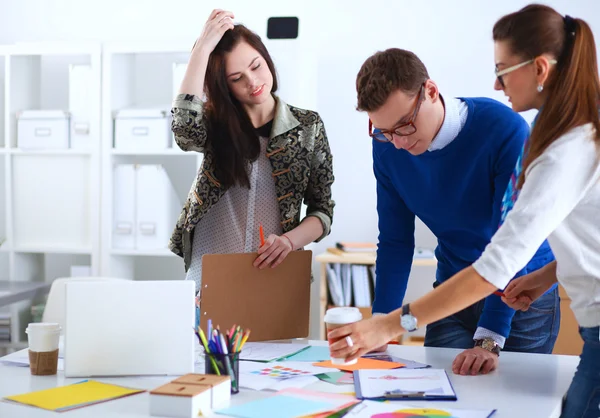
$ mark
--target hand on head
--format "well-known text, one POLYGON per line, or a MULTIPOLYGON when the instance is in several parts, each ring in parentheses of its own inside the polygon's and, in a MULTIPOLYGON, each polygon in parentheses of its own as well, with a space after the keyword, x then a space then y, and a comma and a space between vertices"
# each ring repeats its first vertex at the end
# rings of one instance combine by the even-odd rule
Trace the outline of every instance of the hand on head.
POLYGON ((226 31, 234 28, 234 24, 233 22, 234 16, 232 12, 226 11, 219 9, 214 9, 210 15, 206 23, 200 36, 196 42, 194 48, 202 48, 207 53, 211 53, 219 42, 226 31))

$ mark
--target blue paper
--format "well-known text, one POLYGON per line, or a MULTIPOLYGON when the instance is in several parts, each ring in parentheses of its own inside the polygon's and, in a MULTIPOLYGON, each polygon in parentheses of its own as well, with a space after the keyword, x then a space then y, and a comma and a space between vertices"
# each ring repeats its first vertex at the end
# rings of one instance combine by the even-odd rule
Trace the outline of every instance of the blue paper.
POLYGON ((313 414, 333 409, 332 404, 327 402, 321 402, 289 396, 281 395, 276 395, 271 397, 250 402, 237 406, 219 410, 214 412, 219 414, 232 416, 240 418, 263 418, 267 417, 292 418, 313 414))
POLYGON ((283 361, 289 361, 312 362, 319 362, 331 359, 330 358, 330 352, 328 346, 310 346, 309 348, 302 351, 284 359, 283 361))

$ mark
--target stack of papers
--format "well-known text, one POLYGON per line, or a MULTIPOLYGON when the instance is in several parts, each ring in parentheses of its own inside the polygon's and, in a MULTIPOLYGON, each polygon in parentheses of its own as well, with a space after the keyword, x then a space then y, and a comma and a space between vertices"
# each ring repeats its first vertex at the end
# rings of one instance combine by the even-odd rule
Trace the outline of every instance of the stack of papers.
MULTIPOLYGON (((8 366, 25 367, 29 367, 30 364, 28 350, 26 349, 9 354, 5 356, 0 359, 0 363, 8 366)), ((64 371, 64 351, 59 344, 59 350, 57 368, 58 371, 64 371)))
POLYGON ((63 412, 140 393, 145 391, 94 381, 84 381, 75 384, 44 390, 19 395, 4 397, 5 400, 57 412, 63 412))

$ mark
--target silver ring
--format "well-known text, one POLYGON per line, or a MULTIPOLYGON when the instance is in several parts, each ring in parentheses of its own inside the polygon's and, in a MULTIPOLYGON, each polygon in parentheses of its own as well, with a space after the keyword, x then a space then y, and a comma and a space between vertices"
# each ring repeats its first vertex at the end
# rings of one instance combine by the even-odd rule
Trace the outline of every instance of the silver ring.
POLYGON ((353 345, 354 345, 352 340, 350 336, 347 336, 345 339, 349 348, 353 347, 353 345))

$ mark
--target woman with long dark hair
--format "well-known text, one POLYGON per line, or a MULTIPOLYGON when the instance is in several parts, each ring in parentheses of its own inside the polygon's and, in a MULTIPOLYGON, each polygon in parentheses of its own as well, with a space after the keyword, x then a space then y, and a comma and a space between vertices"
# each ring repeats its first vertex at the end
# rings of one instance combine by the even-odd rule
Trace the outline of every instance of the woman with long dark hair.
MULTIPOLYGON (((504 301, 514 309, 527 310, 531 304, 558 281, 572 300, 571 306, 578 322, 584 345, 579 365, 566 397, 561 416, 565 418, 598 417, 600 402, 600 123, 598 108, 600 101, 600 85, 594 36, 588 24, 583 20, 561 15, 549 6, 530 5, 518 11, 502 17, 494 26, 496 73, 495 88, 508 95, 514 111, 539 110, 533 129, 524 150, 522 169, 515 179, 514 206, 478 260, 423 297, 391 313, 334 330, 329 334, 332 356, 351 360, 403 334, 459 311, 488 296, 498 289, 504 289, 504 301), (557 260, 538 270, 508 283, 516 272, 524 267, 546 237, 557 260)), ((454 373, 465 373, 454 365, 454 373)), ((467 370, 471 364, 462 364, 467 370)))
POLYGON ((174 99, 172 129, 180 149, 203 153, 203 163, 192 186, 170 242, 171 251, 183 258, 188 280, 195 280, 197 292, 201 283, 201 259, 203 254, 252 252, 258 250, 259 255, 254 264, 257 268, 276 267, 291 252, 328 235, 332 223, 334 203, 331 197, 331 187, 334 180, 331 154, 322 120, 316 112, 287 105, 276 95, 277 77, 273 62, 260 37, 240 24, 233 24, 233 13, 214 9, 194 47, 178 96, 174 99), (263 229, 266 239, 264 245, 260 243, 259 227, 263 229), (307 204, 306 216, 301 220, 301 206, 307 204))

